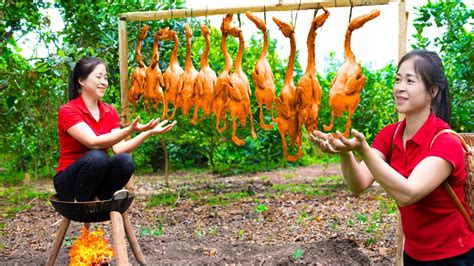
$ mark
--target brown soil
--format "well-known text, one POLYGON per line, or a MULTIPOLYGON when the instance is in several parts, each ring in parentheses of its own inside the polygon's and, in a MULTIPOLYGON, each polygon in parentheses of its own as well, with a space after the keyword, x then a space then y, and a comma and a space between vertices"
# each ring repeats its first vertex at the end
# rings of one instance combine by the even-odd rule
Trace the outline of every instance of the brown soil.
MULTIPOLYGON (((325 167, 315 166, 236 176, 221 177, 206 173, 177 172, 170 176, 170 185, 175 192, 190 191, 214 191, 215 195, 232 192, 253 191, 248 196, 223 204, 214 205, 186 197, 179 198, 170 206, 148 207, 152 196, 165 192, 163 177, 154 175, 134 176, 137 197, 128 212, 141 248, 149 265, 168 264, 270 264, 280 264, 355 265, 394 265, 396 214, 384 211, 387 204, 394 204, 380 187, 375 186, 358 197, 353 196, 342 181, 339 168, 333 164, 325 167), (312 184, 320 193, 305 193, 301 191, 291 191, 277 192, 275 184, 312 184), (269 209, 261 212, 256 211, 257 204, 264 204, 269 209), (302 256, 294 255, 296 250, 304 251, 302 256), (340 176, 337 178, 326 178, 330 176, 340 176)), ((0 241, 0 265, 44 264, 50 251, 61 217, 47 200, 34 199, 30 202, 31 208, 5 220, 0 241)), ((80 233, 81 223, 72 221, 56 261, 57 265, 69 264, 69 251, 74 240, 80 233)), ((109 221, 92 225, 103 229, 110 240, 111 227, 109 221)), ((33 185, 39 190, 54 193, 49 183, 33 185)), ((129 248, 129 259, 132 264, 137 263, 129 248)), ((202 199, 209 195, 204 193, 202 199)))

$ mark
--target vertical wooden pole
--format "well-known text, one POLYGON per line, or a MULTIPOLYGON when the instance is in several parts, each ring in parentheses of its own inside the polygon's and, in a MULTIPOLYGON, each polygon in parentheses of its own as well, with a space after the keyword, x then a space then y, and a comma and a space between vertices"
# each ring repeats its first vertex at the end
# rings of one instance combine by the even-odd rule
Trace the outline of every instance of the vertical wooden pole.
POLYGON ((116 211, 112 211, 110 214, 110 219, 112 226, 112 235, 114 255, 116 259, 117 263, 116 264, 120 266, 128 266, 129 264, 126 244, 125 239, 125 234, 122 215, 116 211))
MULTIPOLYGON (((399 25, 398 56, 398 60, 400 60, 402 56, 406 54, 407 30, 407 25, 408 13, 406 10, 406 4, 405 0, 401 0, 398 5, 399 25)), ((398 211, 397 218, 397 226, 396 230, 397 240, 396 261, 395 262, 397 266, 403 266, 403 254, 404 238, 400 213, 398 211)), ((404 119, 404 115, 403 114, 399 114, 399 121, 404 119)))
POLYGON ((46 263, 47 266, 53 266, 61 247, 62 243, 64 239, 68 228, 70 224, 71 220, 65 217, 63 217, 63 218, 58 231, 56 234, 56 236, 55 240, 53 244, 53 247, 49 256, 46 263))
POLYGON ((135 236, 133 230, 130 220, 126 212, 125 211, 122 215, 124 225, 125 233, 130 244, 130 246, 137 262, 141 265, 146 265, 146 261, 135 236))
POLYGON ((128 42, 126 25, 126 21, 119 20, 118 24, 119 42, 119 61, 120 77, 121 99, 121 107, 122 109, 121 114, 122 124, 126 125, 130 124, 130 112, 128 98, 128 90, 129 92, 128 83, 128 42))
MULTIPOLYGON (((118 24, 119 46, 119 68, 120 72, 121 106, 121 125, 130 125, 130 111, 128 97, 129 88, 128 87, 128 39, 127 34, 126 21, 119 19, 118 24)), ((134 191, 132 178, 124 187, 130 191, 134 191)))

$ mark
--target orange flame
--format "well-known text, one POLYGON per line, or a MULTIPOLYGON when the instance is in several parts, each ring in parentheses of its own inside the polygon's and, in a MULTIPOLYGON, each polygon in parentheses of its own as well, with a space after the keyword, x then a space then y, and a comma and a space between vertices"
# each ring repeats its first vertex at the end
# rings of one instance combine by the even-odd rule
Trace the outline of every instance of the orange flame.
POLYGON ((104 231, 100 229, 94 232, 89 233, 86 227, 82 227, 82 235, 78 237, 71 249, 69 253, 70 257, 70 265, 99 265, 110 262, 113 255, 113 251, 108 241, 104 235, 104 231))

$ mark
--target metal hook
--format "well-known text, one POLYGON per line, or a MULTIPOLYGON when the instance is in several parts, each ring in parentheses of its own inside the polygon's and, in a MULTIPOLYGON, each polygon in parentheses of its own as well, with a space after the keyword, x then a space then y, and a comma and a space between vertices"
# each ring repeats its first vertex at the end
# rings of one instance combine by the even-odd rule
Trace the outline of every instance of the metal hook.
POLYGON ((209 28, 210 25, 210 21, 208 19, 208 6, 206 6, 205 17, 206 23, 209 28))
POLYGON ((191 8, 190 13, 190 23, 192 26, 193 18, 193 8, 191 8))
POLYGON ((240 14, 241 13, 237 14, 237 16, 239 24, 239 28, 242 28, 241 23, 241 19, 240 14))
POLYGON ((264 1, 264 7, 263 5, 264 9, 264 23, 266 24, 267 23, 266 20, 266 7, 265 0, 264 1))
POLYGON ((315 10, 314 9, 314 13, 313 18, 315 18, 320 8, 320 4, 319 2, 315 10))
POLYGON ((300 8, 301 4, 301 0, 299 2, 299 4, 296 12, 295 19, 293 27, 293 30, 296 26, 297 18, 300 8))
POLYGON ((350 8, 349 21, 348 23, 352 22, 351 21, 352 14, 353 6, 352 0, 350 0, 350 6, 351 4, 350 8))

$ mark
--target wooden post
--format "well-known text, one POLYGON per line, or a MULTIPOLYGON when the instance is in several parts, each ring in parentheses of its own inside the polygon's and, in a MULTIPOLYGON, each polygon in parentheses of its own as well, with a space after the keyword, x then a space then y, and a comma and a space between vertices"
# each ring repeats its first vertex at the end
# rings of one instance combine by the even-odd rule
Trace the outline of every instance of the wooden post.
POLYGON ((116 259, 117 263, 116 264, 120 266, 128 266, 129 264, 126 244, 125 239, 125 235, 123 222, 122 215, 116 211, 111 211, 110 214, 110 219, 112 226, 112 236, 114 255, 116 259))
POLYGON ((130 246, 137 262, 142 265, 146 265, 146 261, 133 231, 133 229, 129 218, 126 212, 125 211, 122 215, 124 225, 125 233, 130 244, 130 246))
POLYGON ((128 99, 128 90, 129 92, 128 83, 128 43, 127 36, 126 21, 120 20, 118 21, 119 49, 119 66, 120 72, 121 104, 121 110, 122 108, 121 116, 121 120, 122 125, 126 125, 130 124, 130 111, 128 99))
MULTIPOLYGON (((130 124, 130 110, 128 98, 128 94, 129 90, 128 85, 128 42, 126 25, 126 21, 120 20, 118 22, 119 50, 119 64, 120 76, 121 114, 121 122, 122 126, 130 124)), ((132 177, 125 186, 126 189, 130 191, 134 191, 133 182, 132 177)))
POLYGON ((65 217, 64 216, 57 233, 55 240, 53 244, 53 247, 49 256, 46 263, 47 266, 53 266, 57 257, 58 254, 61 247, 61 245, 64 239, 71 220, 65 217))
MULTIPOLYGON (((399 42, 398 49, 398 60, 400 60, 402 56, 406 54, 407 30, 407 25, 408 13, 406 10, 406 4, 405 0, 401 0, 398 5, 399 25, 399 32, 398 39, 399 37, 398 44, 399 42)), ((397 226, 396 231, 397 241, 396 258, 395 262, 397 266, 403 266, 403 256, 404 236, 402 226, 401 216, 398 211, 397 218, 397 226)), ((404 120, 404 115, 399 113, 399 121, 404 120)))

